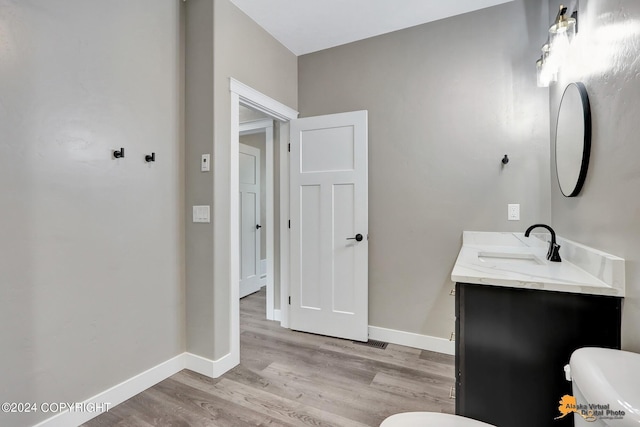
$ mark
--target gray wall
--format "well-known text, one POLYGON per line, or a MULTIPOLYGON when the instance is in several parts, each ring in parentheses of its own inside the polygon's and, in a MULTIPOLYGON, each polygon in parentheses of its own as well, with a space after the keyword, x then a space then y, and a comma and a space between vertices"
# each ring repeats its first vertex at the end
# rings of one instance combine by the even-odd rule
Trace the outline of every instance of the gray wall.
MULTIPOLYGON (((187 167, 186 210, 190 211, 192 203, 212 205, 212 226, 199 227, 187 224, 187 292, 188 310, 187 325, 189 351, 201 356, 216 360, 230 352, 230 252, 229 214, 230 188, 230 103, 229 78, 232 77, 293 108, 297 108, 297 58, 228 0, 188 0, 187 5, 187 25, 196 20, 205 33, 191 42, 188 33, 186 50, 188 79, 194 72, 200 82, 187 87, 187 118, 191 110, 201 104, 205 108, 187 121, 187 167), (202 153, 212 153, 212 174, 198 173, 199 157, 202 153), (211 40, 209 34, 213 37, 213 63, 208 55, 211 40), (197 58, 202 52, 205 58, 197 58)), ((198 35, 198 30, 194 28, 193 33, 198 35)))
MULTIPOLYGON (((554 167, 551 168, 553 226, 559 234, 573 240, 614 254, 626 259, 626 295, 623 312, 623 348, 640 353, 640 197, 640 177, 638 136, 640 132, 640 89, 637 58, 640 54, 640 2, 633 0, 580 0, 579 34, 572 44, 568 62, 559 75, 559 81, 550 88, 550 115, 552 119, 552 154, 555 154, 555 125, 559 103, 566 84, 575 81, 583 81, 589 93, 593 124, 591 159, 585 184, 580 195, 574 198, 566 198, 560 193, 554 167)), ((549 7, 551 20, 555 15, 559 2, 551 1, 549 7)))
MULTIPOLYGON (((0 224, 0 402, 71 402, 84 400, 185 351, 184 317, 184 237, 181 104, 182 80, 180 3, 174 0, 68 0, 64 1, 0 0, 0 210, 2 217, 0 224), (126 158, 113 161, 112 150, 125 146, 126 158), (156 151, 157 163, 145 164, 144 155, 156 151)), ((19 415, 0 413, 0 426, 28 426, 54 414, 36 413, 19 415)))
POLYGON ((186 186, 185 196, 186 240, 186 313, 187 351, 210 359, 214 357, 213 328, 214 323, 213 302, 213 223, 192 223, 192 205, 213 205, 213 172, 200 172, 201 154, 213 154, 213 22, 213 0, 190 0, 185 5, 185 73, 186 79, 185 102, 185 123, 186 133, 185 164, 186 186))
POLYGON ((447 338, 454 327, 453 298, 448 295, 451 288, 450 273, 460 247, 463 230, 504 230, 523 231, 529 224, 550 220, 549 186, 549 152, 548 91, 536 88, 534 63, 548 27, 548 9, 535 0, 518 1, 299 57, 299 109, 301 117, 363 109, 369 110, 370 255, 369 259, 370 325, 447 338), (521 203, 521 222, 507 222, 507 203, 521 203), (500 160, 507 153, 512 161, 503 169, 500 160))

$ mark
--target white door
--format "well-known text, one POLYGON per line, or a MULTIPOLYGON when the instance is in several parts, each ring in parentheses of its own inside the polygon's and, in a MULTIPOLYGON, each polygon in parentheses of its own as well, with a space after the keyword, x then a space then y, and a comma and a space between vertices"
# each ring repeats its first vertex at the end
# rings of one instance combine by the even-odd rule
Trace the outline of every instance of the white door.
POLYGON ((239 197, 240 231, 240 289, 239 294, 240 298, 255 292, 260 289, 260 211, 260 150, 240 143, 239 164, 239 181, 240 193, 239 197))
POLYGON ((290 129, 291 141, 290 201, 291 235, 290 328, 297 330, 361 341, 368 340, 368 234, 367 111, 352 112, 292 120, 290 129))

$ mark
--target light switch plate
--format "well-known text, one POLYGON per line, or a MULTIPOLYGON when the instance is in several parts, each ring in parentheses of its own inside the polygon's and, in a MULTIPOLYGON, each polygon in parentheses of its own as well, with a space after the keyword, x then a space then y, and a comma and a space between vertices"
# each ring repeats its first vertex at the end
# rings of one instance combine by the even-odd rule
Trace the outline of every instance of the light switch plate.
POLYGON ((206 172, 210 171, 210 154, 203 154, 201 157, 201 172, 206 172))
POLYGON ((193 223, 210 223, 210 205, 205 205, 203 206, 193 206, 193 223))
POLYGON ((508 220, 511 221, 519 221, 520 219, 520 204, 508 204, 508 220))

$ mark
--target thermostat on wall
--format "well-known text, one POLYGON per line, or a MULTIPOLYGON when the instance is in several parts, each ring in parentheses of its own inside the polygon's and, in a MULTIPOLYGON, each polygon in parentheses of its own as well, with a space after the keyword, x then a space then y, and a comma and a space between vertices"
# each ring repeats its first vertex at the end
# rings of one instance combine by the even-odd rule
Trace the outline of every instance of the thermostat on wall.
POLYGON ((206 172, 210 171, 210 154, 203 154, 201 157, 201 172, 206 172))

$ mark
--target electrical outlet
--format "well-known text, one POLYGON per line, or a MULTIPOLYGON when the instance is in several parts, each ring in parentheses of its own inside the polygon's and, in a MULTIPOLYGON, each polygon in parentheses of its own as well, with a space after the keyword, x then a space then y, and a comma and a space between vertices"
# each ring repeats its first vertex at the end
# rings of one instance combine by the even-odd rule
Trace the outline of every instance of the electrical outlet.
POLYGON ((520 204, 508 204, 508 220, 511 221, 519 221, 520 219, 520 204))
POLYGON ((203 205, 201 206, 193 206, 193 223, 210 223, 210 205, 203 205))

